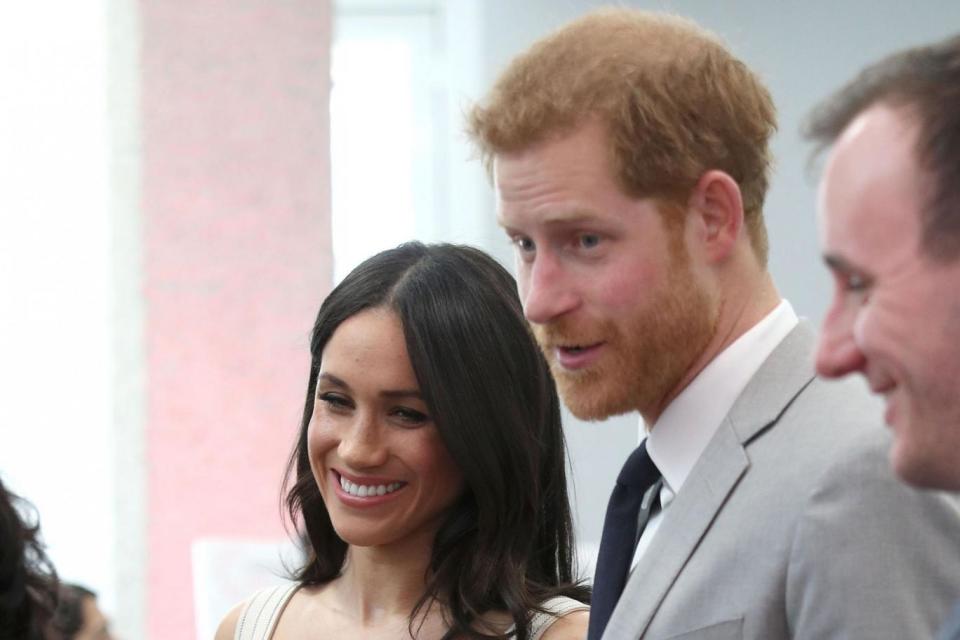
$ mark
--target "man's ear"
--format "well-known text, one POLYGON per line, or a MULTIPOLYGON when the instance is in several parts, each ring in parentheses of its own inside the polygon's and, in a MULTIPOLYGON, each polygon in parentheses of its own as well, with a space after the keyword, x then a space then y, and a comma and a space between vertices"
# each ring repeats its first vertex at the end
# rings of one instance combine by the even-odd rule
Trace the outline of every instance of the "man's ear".
POLYGON ((709 170, 702 175, 692 191, 689 202, 689 208, 702 231, 699 239, 703 244, 704 253, 711 262, 721 262, 731 255, 740 235, 744 220, 744 214, 741 194, 738 184, 725 172, 718 170, 709 170))

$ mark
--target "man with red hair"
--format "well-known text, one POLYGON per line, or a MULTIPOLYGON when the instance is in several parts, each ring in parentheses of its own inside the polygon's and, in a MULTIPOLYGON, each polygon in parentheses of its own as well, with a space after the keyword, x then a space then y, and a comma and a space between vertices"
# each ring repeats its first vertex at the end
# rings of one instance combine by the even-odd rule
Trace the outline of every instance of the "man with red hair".
POLYGON ((953 497, 914 490, 898 482, 884 460, 888 443, 878 406, 858 384, 826 382, 813 371, 814 332, 779 295, 767 268, 767 237, 762 215, 770 164, 768 141, 776 126, 773 102, 760 80, 713 35, 681 18, 618 8, 589 14, 541 40, 511 63, 470 118, 470 131, 491 171, 497 193, 499 222, 515 246, 519 286, 525 311, 571 412, 587 420, 638 410, 647 437, 628 458, 609 500, 597 565, 589 633, 590 640, 627 638, 880 639, 930 638, 960 588, 960 507, 953 497))

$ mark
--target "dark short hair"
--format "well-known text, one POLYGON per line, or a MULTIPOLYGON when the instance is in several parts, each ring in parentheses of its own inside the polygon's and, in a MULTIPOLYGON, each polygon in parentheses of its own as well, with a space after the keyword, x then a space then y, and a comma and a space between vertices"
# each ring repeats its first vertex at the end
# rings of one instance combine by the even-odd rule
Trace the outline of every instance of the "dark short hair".
POLYGON ((39 525, 32 505, 15 494, 8 491, 0 480, 0 638, 14 638, 26 640, 38 640, 47 637, 50 622, 58 601, 58 584, 55 570, 45 553, 39 534, 39 525), (28 512, 34 512, 34 517, 27 516, 28 512))
POLYGON ((459 245, 408 243, 373 256, 351 272, 322 303, 311 336, 312 360, 300 432, 287 469, 293 484, 287 495, 287 507, 296 525, 305 527, 308 561, 294 576, 304 584, 322 584, 340 575, 348 545, 335 532, 309 465, 307 431, 313 413, 315 389, 325 346, 339 324, 366 309, 388 308, 398 316, 405 336, 406 346, 422 395, 445 446, 463 474, 466 490, 446 516, 434 540, 425 592, 410 617, 411 630, 419 611, 435 597, 445 603, 452 619, 447 637, 481 637, 473 624, 477 615, 492 610, 505 610, 514 617, 518 638, 527 638, 529 615, 548 597, 562 594, 586 601, 590 592, 575 583, 571 517, 567 493, 565 451, 558 396, 546 363, 524 319, 513 277, 489 256, 476 249, 459 245))
POLYGON ((927 255, 936 260, 951 261, 960 257, 960 34, 930 45, 917 47, 898 52, 864 69, 857 77, 815 109, 804 128, 804 135, 818 143, 817 152, 832 144, 859 114, 872 106, 880 104, 903 110, 919 128, 914 152, 919 165, 931 179, 930 195, 923 213, 922 245, 927 255))

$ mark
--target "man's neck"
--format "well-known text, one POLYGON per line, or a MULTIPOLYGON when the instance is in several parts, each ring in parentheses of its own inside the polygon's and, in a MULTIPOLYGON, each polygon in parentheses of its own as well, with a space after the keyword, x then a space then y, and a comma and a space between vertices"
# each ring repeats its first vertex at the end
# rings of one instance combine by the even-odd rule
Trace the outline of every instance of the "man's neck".
POLYGON ((652 427, 663 412, 670 404, 718 355, 770 313, 782 300, 769 274, 765 271, 760 273, 749 290, 742 287, 728 289, 720 300, 715 330, 711 339, 680 380, 653 410, 642 410, 641 414, 646 425, 652 427))

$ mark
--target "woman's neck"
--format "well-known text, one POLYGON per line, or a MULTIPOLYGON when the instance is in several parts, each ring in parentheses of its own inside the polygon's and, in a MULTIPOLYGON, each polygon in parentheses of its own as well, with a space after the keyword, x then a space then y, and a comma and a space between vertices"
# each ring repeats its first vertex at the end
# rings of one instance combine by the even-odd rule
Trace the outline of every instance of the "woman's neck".
POLYGON ((407 619, 424 592, 433 536, 425 540, 410 539, 389 546, 365 547, 349 546, 342 576, 331 584, 338 605, 346 613, 364 625, 399 617, 407 619))

